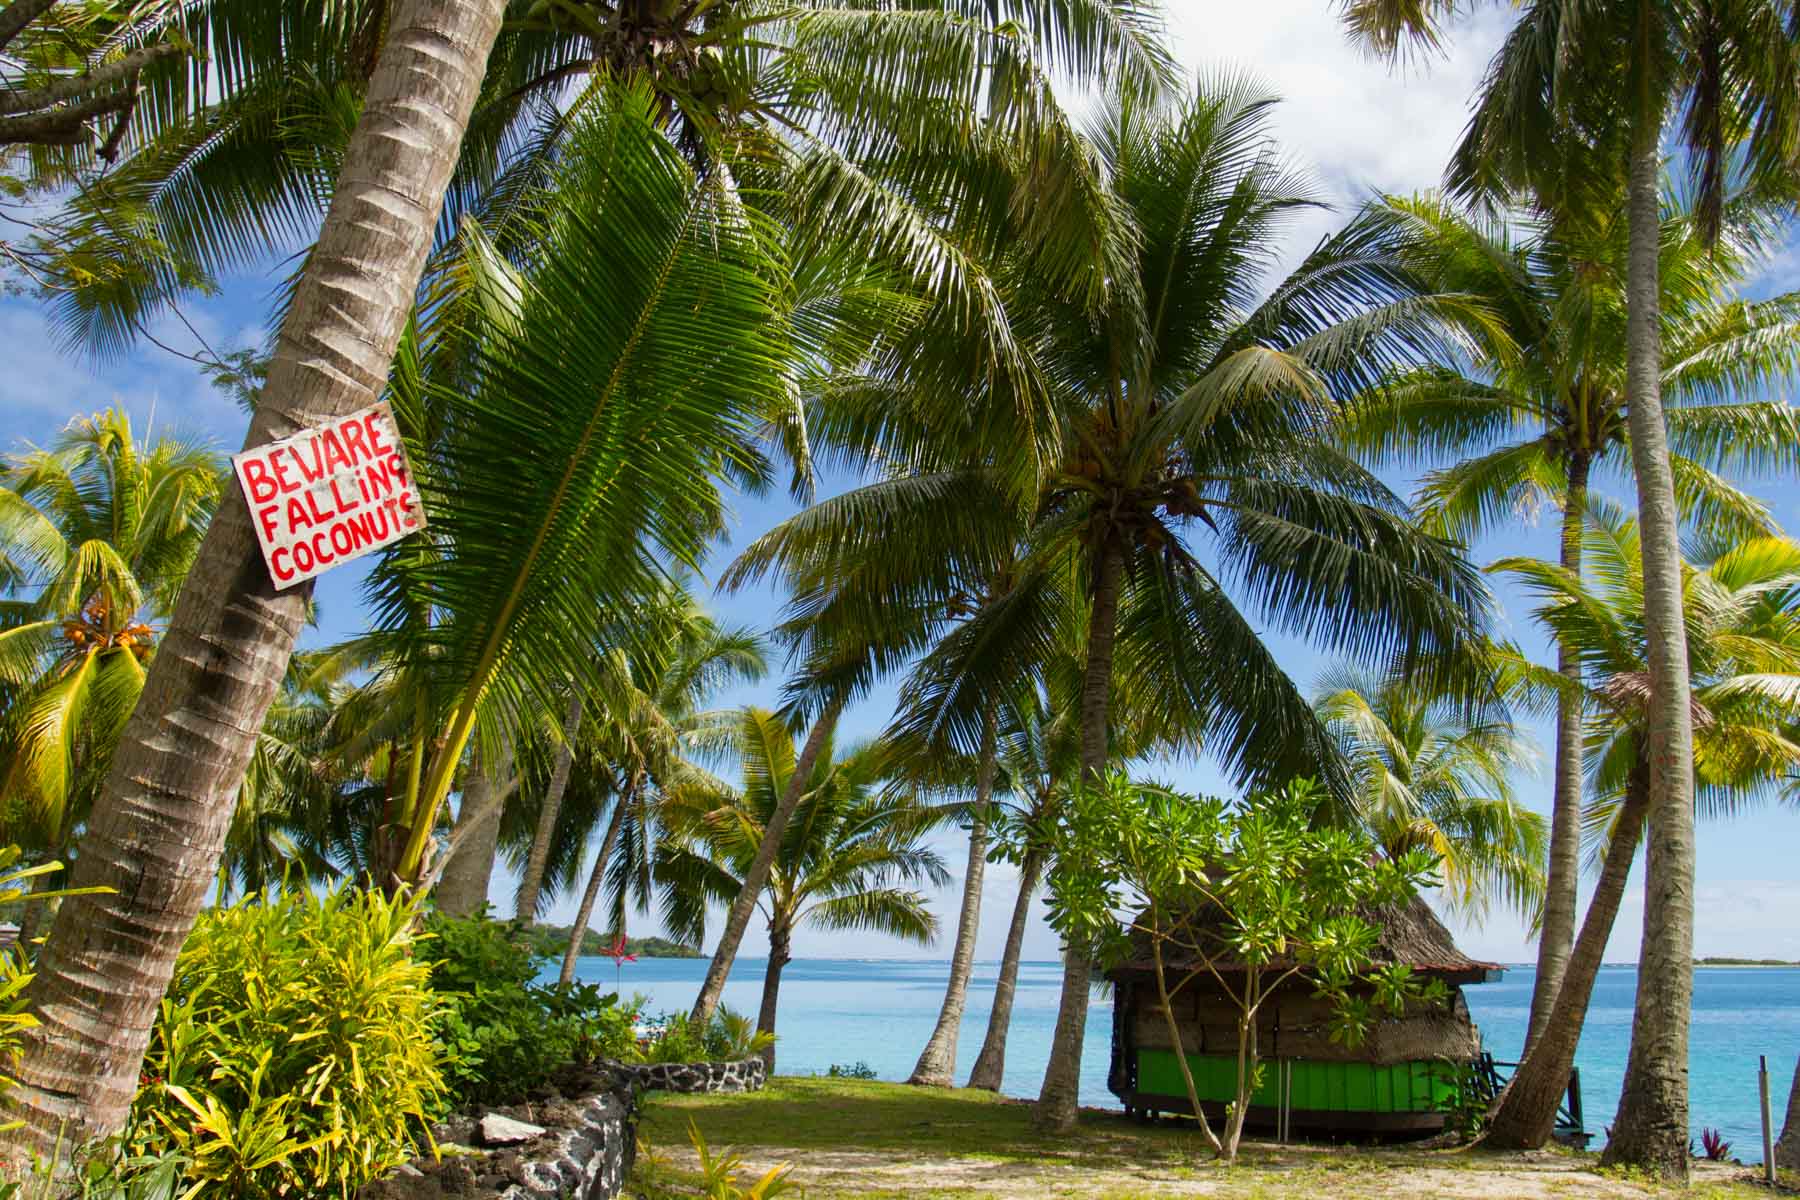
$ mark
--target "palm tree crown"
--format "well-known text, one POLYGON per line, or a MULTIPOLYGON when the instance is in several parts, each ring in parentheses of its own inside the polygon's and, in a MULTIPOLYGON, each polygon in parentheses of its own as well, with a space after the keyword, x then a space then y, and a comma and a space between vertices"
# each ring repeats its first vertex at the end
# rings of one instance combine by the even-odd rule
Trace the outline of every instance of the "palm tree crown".
POLYGON ((1423 848, 1438 858, 1445 896, 1453 908, 1481 916, 1494 898, 1531 921, 1543 895, 1544 820, 1514 800, 1510 776, 1531 763, 1530 748, 1503 714, 1470 714, 1467 703, 1420 688, 1398 675, 1373 676, 1354 670, 1339 670, 1321 680, 1318 710, 1335 734, 1354 773, 1354 813, 1389 858, 1423 848))

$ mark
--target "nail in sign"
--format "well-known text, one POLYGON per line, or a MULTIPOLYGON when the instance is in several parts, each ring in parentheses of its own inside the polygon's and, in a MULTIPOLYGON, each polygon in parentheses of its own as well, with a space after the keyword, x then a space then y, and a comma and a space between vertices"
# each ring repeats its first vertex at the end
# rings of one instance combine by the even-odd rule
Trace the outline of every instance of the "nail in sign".
POLYGON ((280 591, 424 528, 425 516, 388 404, 378 404, 293 436, 244 451, 232 458, 234 470, 247 502, 270 575, 280 591))

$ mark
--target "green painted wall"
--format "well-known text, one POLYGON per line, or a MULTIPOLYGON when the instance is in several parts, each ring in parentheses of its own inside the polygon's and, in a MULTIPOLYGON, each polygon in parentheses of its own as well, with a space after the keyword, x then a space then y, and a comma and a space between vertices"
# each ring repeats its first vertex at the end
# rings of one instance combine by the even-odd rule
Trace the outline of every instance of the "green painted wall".
MULTIPOLYGON (((1389 1113, 1438 1111, 1447 1108, 1455 1095, 1450 1066, 1439 1062, 1417 1061, 1390 1065, 1293 1060, 1291 1108, 1303 1110, 1389 1113)), ((1228 1056, 1188 1055, 1187 1059, 1200 1099, 1226 1103, 1235 1097, 1236 1060, 1228 1056)), ((1143 1092, 1180 1097, 1187 1093, 1173 1051, 1138 1049, 1138 1089, 1143 1092)), ((1277 1105, 1277 1063, 1265 1061, 1262 1085, 1251 1095, 1252 1106, 1277 1105)))

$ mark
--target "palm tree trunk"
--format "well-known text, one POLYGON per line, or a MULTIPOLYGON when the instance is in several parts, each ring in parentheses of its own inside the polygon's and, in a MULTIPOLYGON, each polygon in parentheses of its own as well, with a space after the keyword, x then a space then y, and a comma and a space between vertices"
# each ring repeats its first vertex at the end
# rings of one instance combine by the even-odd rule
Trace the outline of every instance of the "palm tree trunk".
POLYGON ((486 908, 498 841, 512 767, 510 744, 502 747, 498 762, 489 766, 479 752, 472 757, 448 857, 436 887, 435 900, 440 911, 451 917, 481 916, 486 908))
POLYGON ((1797 1058, 1794 1075, 1790 1090, 1782 1132, 1774 1147, 1774 1161, 1778 1167, 1791 1170, 1800 1170, 1800 1058, 1797 1058))
MULTIPOLYGON (((1558 670, 1570 686, 1568 693, 1559 698, 1556 732, 1554 787, 1544 905, 1529 1023, 1522 1058, 1528 1056, 1555 1004, 1574 941, 1580 864, 1581 815, 1583 782, 1582 705, 1579 694, 1582 675, 1578 650, 1565 639, 1558 639, 1558 670)), ((1584 451, 1569 455, 1561 537, 1561 566, 1579 579, 1590 460, 1584 451)))
MULTIPOLYGON (((784 925, 772 925, 770 931, 770 953, 765 973, 757 1027, 759 1032, 775 1035, 781 977, 783 969, 791 959, 791 931, 784 925)), ((772 1041, 762 1052, 766 1073, 772 1077, 775 1069, 776 1049, 772 1041)))
POLYGON ((1037 850, 1028 850, 1021 866, 1021 878, 998 976, 986 1036, 971 1073, 968 1086, 998 1092, 1001 1088, 1004 1076, 1006 1046, 1022 951, 1022 943, 1035 893, 1043 867, 1043 856, 1037 850))
POLYGON ((1644 760, 1631 774, 1622 811, 1555 1003, 1540 1037, 1528 1052, 1498 1102, 1483 1137, 1486 1143, 1498 1149, 1538 1149, 1547 1143, 1553 1134, 1557 1110, 1568 1084, 1593 987, 1607 947, 1640 840, 1650 800, 1648 763, 1644 760))
POLYGON ((577 961, 609 862, 621 832, 628 806, 635 791, 635 779, 617 798, 599 851, 585 888, 562 963, 559 982, 566 986, 574 981, 577 961))
POLYGON ((578 735, 583 714, 582 697, 578 691, 573 691, 562 729, 562 739, 542 803, 531 846, 515 899, 515 919, 527 926, 533 924, 557 821, 572 769, 574 742, 578 735))
MULTIPOLYGON (((180 949, 211 887, 232 810, 265 715, 278 689, 303 618, 309 587, 276 593, 262 560, 249 512, 237 488, 229 488, 195 561, 93 814, 69 885, 111 889, 108 894, 72 897, 61 907, 28 997, 42 1024, 21 1034, 23 1058, 6 1104, 20 1124, 3 1135, 16 1161, 119 1132, 125 1122, 151 1026, 180 949)), ((368 405, 382 390, 435 233, 444 195, 505 7, 504 0, 394 0, 386 41, 344 158, 333 200, 288 309, 263 395, 245 440, 258 445, 368 405)))
MULTIPOLYGON (((1099 550, 1088 639, 1088 653, 1081 698, 1080 783, 1085 786, 1099 783, 1107 765, 1108 708, 1120 592, 1124 570, 1124 549, 1115 533, 1109 533, 1099 550)), ((1091 985, 1091 970, 1087 947, 1065 941, 1063 984, 1051 1051, 1033 1120, 1041 1129, 1063 1133, 1073 1128, 1077 1118, 1082 1053, 1091 985)))
POLYGON ((1659 387, 1660 362, 1658 261, 1661 104, 1645 103, 1634 122, 1628 198, 1630 247, 1628 260, 1627 391, 1643 561, 1645 623, 1649 654, 1650 692, 1649 710, 1650 804, 1646 864, 1645 913, 1631 1045, 1623 1093, 1603 1162, 1642 1166, 1665 1178, 1685 1180, 1689 1169, 1688 1047, 1691 1012, 1694 903, 1693 748, 1678 520, 1659 387))
POLYGON ((766 885, 787 824, 806 789, 815 763, 834 728, 846 700, 840 696, 829 700, 808 736, 783 796, 767 823, 742 886, 729 911, 719 943, 690 1014, 690 1023, 703 1026, 713 1015, 757 901, 766 885))
POLYGON ((915 1085, 946 1087, 953 1086, 957 1048, 978 935, 988 837, 988 820, 998 749, 998 708, 991 703, 985 716, 977 773, 977 783, 964 888, 948 984, 937 1022, 908 1082, 915 1085))

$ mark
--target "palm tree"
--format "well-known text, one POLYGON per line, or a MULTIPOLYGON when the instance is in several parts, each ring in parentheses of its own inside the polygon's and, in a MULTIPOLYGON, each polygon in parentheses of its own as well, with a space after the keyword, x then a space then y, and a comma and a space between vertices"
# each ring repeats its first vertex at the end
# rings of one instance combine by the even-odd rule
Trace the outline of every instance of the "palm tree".
MULTIPOLYGON (((784 833, 758 906, 767 921, 770 947, 758 1020, 759 1031, 774 1035, 782 970, 791 959, 792 936, 803 925, 886 934, 926 944, 936 936, 938 922, 921 893, 900 885, 945 884, 950 879, 937 852, 920 842, 944 818, 942 810, 920 806, 905 792, 881 787, 889 767, 889 748, 878 742, 852 748, 839 757, 828 740, 804 780, 802 796, 784 833)), ((736 739, 743 766, 743 791, 722 796, 710 790, 672 792, 664 803, 663 820, 668 832, 656 850, 656 875, 664 890, 664 925, 675 935, 698 945, 704 938, 707 904, 733 900, 790 782, 798 770, 791 727, 778 713, 749 707, 740 716, 736 739)), ((763 1051, 768 1069, 774 1069, 775 1047, 763 1051)))
MULTIPOLYGON (((1468 457, 1425 475, 1417 500, 1429 528, 1467 543, 1517 513, 1547 503, 1561 513, 1561 566, 1579 576, 1583 518, 1590 475, 1628 462, 1624 343, 1626 250, 1625 221, 1611 210, 1508 226, 1430 196, 1382 201, 1378 209, 1405 230, 1411 266, 1440 289, 1478 296, 1503 325, 1509 346, 1483 346, 1479 361, 1461 357, 1384 381, 1346 414, 1345 439, 1359 452, 1411 462, 1446 450, 1468 457)), ((1735 286, 1761 257, 1766 231, 1750 224, 1728 225, 1718 246, 1702 245, 1693 212, 1672 207, 1663 219, 1661 280, 1664 367, 1662 377, 1677 498, 1686 517, 1711 531, 1765 532, 1772 523, 1765 507, 1714 473, 1722 467, 1784 468, 1800 461, 1800 425, 1786 403, 1738 398, 1790 373, 1800 361, 1800 295, 1755 302, 1736 299, 1735 286)), ((1581 809, 1580 690, 1571 685, 1559 703, 1548 877, 1527 1045, 1537 1037, 1553 1003, 1574 937, 1581 809)), ((1561 647, 1558 668, 1578 686, 1576 648, 1561 647)))
MULTIPOLYGON (((1670 1178, 1688 1175, 1687 1037, 1691 1012, 1693 913, 1693 741, 1682 614, 1679 515, 1661 397, 1660 195, 1665 127, 1679 114, 1675 151, 1695 186, 1700 238, 1711 246, 1724 228, 1729 187, 1737 180, 1766 198, 1790 193, 1800 113, 1789 101, 1800 78, 1800 45, 1789 34, 1793 7, 1784 0, 1754 0, 1722 20, 1670 1, 1577 6, 1562 0, 1531 0, 1494 58, 1453 171, 1463 189, 1493 196, 1509 188, 1532 187, 1553 210, 1584 211, 1595 203, 1594 187, 1623 179, 1627 214, 1626 394, 1643 547, 1651 639, 1650 804, 1645 928, 1626 1082, 1605 1161, 1642 1165, 1670 1178)), ((1391 55, 1405 38, 1435 45, 1441 21, 1456 8, 1449 0, 1351 0, 1344 8, 1354 34, 1391 55)))
MULTIPOLYGON (((124 1124, 160 995, 213 879, 231 812, 260 727, 284 673, 302 617, 306 589, 277 596, 264 572, 249 514, 239 496, 229 493, 201 548, 144 688, 154 698, 125 729, 70 881, 75 888, 105 887, 107 892, 72 897, 63 905, 28 993, 42 1024, 22 1034, 22 1057, 8 1102, 19 1122, 5 1137, 20 1153, 49 1156, 65 1137, 81 1143, 115 1134, 124 1124)), ((329 213, 288 308, 264 396, 246 438, 251 446, 368 405, 383 385, 405 321, 504 5, 502 0, 396 0, 389 8, 388 41, 372 76, 329 213)))
MULTIPOLYGON (((907 547, 904 561, 933 552, 946 563, 964 554, 954 543, 1024 546, 1008 595, 959 629, 963 667, 940 673, 933 720, 970 726, 1000 682, 1029 678, 1070 607, 1082 613, 1078 778, 1094 776, 1108 764, 1109 705, 1117 663, 1243 780, 1313 772, 1345 786, 1330 738, 1230 593, 1238 583, 1272 626, 1361 657, 1404 650, 1442 652, 1463 645, 1487 596, 1476 574, 1448 545, 1413 528, 1398 497, 1331 447, 1325 436, 1340 397, 1433 343, 1443 318, 1470 315, 1455 297, 1422 297, 1374 223, 1360 220, 1322 243, 1260 302, 1269 247, 1290 215, 1315 202, 1268 142, 1270 97, 1242 80, 1210 80, 1176 109, 1116 104, 1098 118, 1095 138, 1122 242, 1102 248, 1108 288, 1096 311, 1046 292, 1033 270, 1001 271, 1002 293, 1033 370, 1026 384, 951 392, 910 386, 902 373, 844 393, 844 408, 880 394, 887 436, 910 443, 902 462, 924 461, 923 474, 867 498, 881 528, 941 531, 938 547, 907 547), (947 448, 921 459, 916 440, 935 427, 941 447, 963 446, 960 464, 947 448), (1209 563, 1187 547, 1203 531, 1214 536, 1209 563)), ((1040 1119, 1057 1128, 1072 1123, 1090 977, 1085 947, 1069 946, 1055 1043, 1040 1100, 1040 1119)))
POLYGON ((7 802, 0 816, 0 838, 50 858, 64 857, 103 780, 123 726, 142 689, 146 665, 221 495, 224 465, 221 456, 198 442, 167 434, 145 444, 135 436, 127 413, 114 409, 71 422, 52 447, 11 457, 0 477, 0 569, 5 599, 0 601, 0 676, 13 691, 0 724, 0 790, 7 802))
MULTIPOLYGON (((617 684, 606 689, 605 706, 590 750, 597 769, 607 781, 611 811, 584 888, 561 969, 562 983, 573 982, 581 946, 603 887, 611 884, 608 906, 610 932, 622 935, 627 907, 633 899, 641 911, 653 898, 652 853, 661 823, 664 800, 673 790, 718 790, 715 780, 693 759, 713 751, 729 718, 703 709, 709 696, 728 684, 759 679, 767 669, 763 640, 745 630, 721 626, 702 612, 693 598, 682 591, 671 608, 667 656, 634 662, 615 654, 617 684)), ((585 846, 587 830, 578 843, 585 846)))
MULTIPOLYGON (((1016 201, 1067 190, 1075 159, 1052 148, 1071 139, 1048 83, 1053 71, 1112 81, 1150 95, 1174 77, 1155 7, 1126 1, 986 4, 949 0, 925 7, 732 0, 697 7, 659 0, 618 7, 598 0, 532 1, 511 6, 491 58, 439 232, 447 252, 465 216, 528 239, 536 194, 567 149, 570 129, 617 84, 644 85, 656 92, 659 128, 697 164, 715 152, 712 141, 776 133, 793 153, 778 154, 791 193, 813 189, 843 219, 862 219, 874 240, 882 210, 895 206, 929 212, 953 189, 972 196, 1012 171, 1016 201), (1000 128, 1045 154, 994 156, 987 135, 1000 128), (972 174, 949 164, 978 150, 983 165, 972 174)), ((163 63, 145 75, 146 120, 124 147, 125 160, 74 203, 64 239, 98 259, 117 249, 115 232, 125 214, 153 228, 167 256, 76 284, 59 302, 59 318, 76 341, 116 350, 194 281, 263 264, 269 245, 309 239, 333 180, 347 124, 389 33, 385 0, 342 0, 323 10, 271 10, 259 0, 212 0, 182 13, 180 34, 204 52, 190 70, 163 63)), ((154 41, 162 26, 145 18, 114 37, 121 46, 154 41)), ((933 264, 961 257, 971 243, 931 237, 933 264)), ((964 271, 921 271, 967 301, 964 271)))
MULTIPOLYGON (((1552 1015, 1537 1043, 1530 1049, 1489 1123, 1487 1138, 1498 1147, 1541 1147, 1550 1136, 1598 970, 1651 802, 1650 737, 1653 684, 1644 568, 1636 525, 1603 505, 1590 507, 1586 579, 1553 564, 1518 558, 1495 565, 1518 577, 1541 600, 1536 615, 1555 635, 1579 649, 1594 718, 1589 727, 1587 757, 1596 795, 1588 819, 1604 848, 1604 866, 1552 1015)), ((1701 814, 1723 814, 1777 795, 1800 761, 1800 742, 1794 739, 1800 694, 1800 543, 1779 536, 1745 539, 1684 573, 1684 605, 1693 689, 1690 704, 1696 732, 1695 779, 1701 814)), ((1537 682, 1557 691, 1568 686, 1562 675, 1544 673, 1537 682)))
POLYGON ((1537 917, 1544 895, 1543 857, 1545 834, 1543 818, 1518 804, 1512 796, 1511 775, 1531 765, 1532 751, 1505 714, 1472 712, 1467 700, 1418 686, 1397 673, 1374 676, 1350 668, 1329 672, 1320 682, 1317 710, 1336 736, 1353 771, 1355 817, 1390 859, 1420 848, 1437 858, 1443 894, 1451 909, 1481 917, 1495 898, 1529 922, 1537 917))

